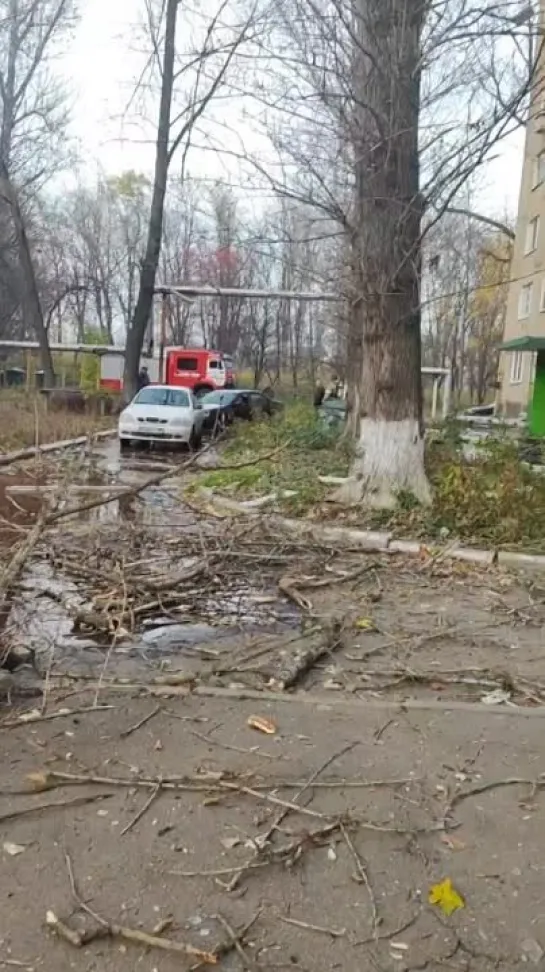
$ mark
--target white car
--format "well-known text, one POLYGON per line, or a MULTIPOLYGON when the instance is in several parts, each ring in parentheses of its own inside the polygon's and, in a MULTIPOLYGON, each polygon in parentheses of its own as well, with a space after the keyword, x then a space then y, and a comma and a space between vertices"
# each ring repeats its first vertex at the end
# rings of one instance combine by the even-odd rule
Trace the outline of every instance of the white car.
POLYGON ((149 385, 139 391, 128 407, 124 409, 119 418, 118 432, 120 449, 124 450, 139 442, 164 442, 172 445, 185 444, 196 450, 200 447, 202 439, 202 430, 205 414, 200 404, 188 389, 165 385, 149 385))

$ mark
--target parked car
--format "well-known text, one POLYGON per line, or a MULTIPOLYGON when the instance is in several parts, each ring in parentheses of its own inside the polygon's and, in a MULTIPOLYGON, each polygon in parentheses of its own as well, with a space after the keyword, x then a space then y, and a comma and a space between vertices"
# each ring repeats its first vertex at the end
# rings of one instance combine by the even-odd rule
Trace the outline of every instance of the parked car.
POLYGON ((232 423, 236 419, 251 420, 255 417, 265 415, 270 416, 283 408, 283 404, 257 390, 235 389, 231 390, 215 391, 205 395, 199 400, 205 413, 204 428, 207 431, 221 430, 232 423))
POLYGON ((120 448, 124 450, 140 442, 148 443, 161 442, 173 445, 185 444, 196 450, 201 444, 205 413, 200 404, 188 389, 163 385, 148 385, 139 392, 130 404, 120 415, 118 429, 120 448))

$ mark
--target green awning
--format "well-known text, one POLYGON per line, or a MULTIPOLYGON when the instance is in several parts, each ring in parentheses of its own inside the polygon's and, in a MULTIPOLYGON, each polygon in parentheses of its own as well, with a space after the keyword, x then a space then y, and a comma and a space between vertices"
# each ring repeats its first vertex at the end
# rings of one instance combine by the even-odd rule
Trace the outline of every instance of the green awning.
POLYGON ((499 346, 499 350, 504 351, 532 352, 541 351, 545 351, 545 336, 526 336, 506 341, 499 346))

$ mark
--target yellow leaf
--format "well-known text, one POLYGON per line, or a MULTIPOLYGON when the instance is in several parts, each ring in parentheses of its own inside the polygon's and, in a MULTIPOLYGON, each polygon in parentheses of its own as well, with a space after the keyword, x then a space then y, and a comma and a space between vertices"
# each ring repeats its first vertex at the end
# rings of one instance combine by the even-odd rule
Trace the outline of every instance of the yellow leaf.
POLYGON ((33 772, 28 774, 26 778, 31 788, 35 792, 42 792, 54 788, 59 785, 54 776, 46 772, 38 771, 40 772, 33 772))
POLYGON ((374 624, 371 618, 358 618, 354 623, 354 627, 359 630, 369 630, 374 628, 374 624))
POLYGON ((439 906, 445 915, 449 916, 459 909, 465 908, 465 901, 453 886, 450 878, 446 878, 444 881, 431 887, 429 893, 428 899, 430 904, 439 906))

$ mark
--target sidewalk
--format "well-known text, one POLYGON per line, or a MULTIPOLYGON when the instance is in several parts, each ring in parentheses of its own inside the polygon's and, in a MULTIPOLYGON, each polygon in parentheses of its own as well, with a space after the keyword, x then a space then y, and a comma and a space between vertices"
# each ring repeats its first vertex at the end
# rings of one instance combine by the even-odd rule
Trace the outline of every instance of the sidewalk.
MULTIPOLYGON (((381 970, 512 970, 531 967, 545 941, 543 803, 536 781, 545 770, 542 717, 512 710, 405 709, 395 702, 351 701, 336 696, 313 703, 307 694, 289 702, 194 696, 161 700, 102 693, 100 703, 108 708, 1 730, 0 968, 118 972, 195 968, 199 959, 136 944, 119 935, 117 925, 156 934, 212 954, 255 917, 249 932, 217 960, 224 969, 381 970), (75 947, 44 928, 48 909, 82 938, 98 929, 97 921, 76 907, 70 878, 80 899, 114 929, 115 935, 75 947), (465 901, 465 907, 448 917, 427 902, 430 887, 448 877, 465 901), (41 776, 42 792, 23 796, 29 772, 108 777, 119 781, 54 786, 60 780, 41 776), (278 731, 269 737, 246 725, 252 714, 272 720, 278 731), (28 807, 68 801, 72 804, 9 819, 4 816, 28 807), (183 777, 183 785, 173 790, 153 783, 183 777), (298 797, 299 791, 329 758, 330 763, 298 797), (235 884, 229 892, 218 881, 235 884), (94 802, 73 803, 85 796, 94 802)), ((91 693, 49 702, 48 711, 89 707, 91 693)))

